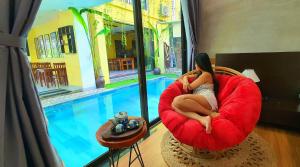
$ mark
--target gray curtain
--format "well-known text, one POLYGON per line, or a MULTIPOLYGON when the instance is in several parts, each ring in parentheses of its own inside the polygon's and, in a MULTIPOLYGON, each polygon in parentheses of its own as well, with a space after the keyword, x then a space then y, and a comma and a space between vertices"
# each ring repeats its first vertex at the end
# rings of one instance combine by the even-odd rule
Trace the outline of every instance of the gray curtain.
POLYGON ((33 22, 41 1, 42 0, 0 0, 0 11, 1 15, 0 28, 0 166, 3 167, 53 167, 60 166, 60 160, 52 146, 48 137, 47 127, 41 104, 37 95, 37 91, 34 85, 25 50, 26 36, 33 22))
POLYGON ((186 31, 187 47, 187 68, 190 72, 190 70, 194 69, 194 54, 200 51, 198 45, 200 33, 200 6, 200 0, 181 0, 183 17, 184 21, 184 26, 186 31))

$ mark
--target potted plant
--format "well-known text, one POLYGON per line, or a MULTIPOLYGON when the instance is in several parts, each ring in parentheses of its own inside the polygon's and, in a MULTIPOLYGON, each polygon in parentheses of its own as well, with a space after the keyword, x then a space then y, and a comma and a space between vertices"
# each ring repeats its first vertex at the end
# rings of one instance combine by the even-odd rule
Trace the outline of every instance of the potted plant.
MULTIPOLYGON (((102 88, 105 86, 105 82, 103 74, 101 68, 100 63, 99 56, 96 55, 94 47, 95 47, 95 39, 100 35, 107 35, 111 33, 111 27, 104 26, 104 28, 98 32, 96 34, 93 39, 90 38, 89 33, 88 27, 83 17, 82 16, 83 13, 95 14, 100 16, 106 19, 107 20, 112 20, 112 18, 108 15, 99 11, 93 9, 85 8, 79 10, 73 7, 69 7, 68 9, 69 9, 80 24, 83 28, 85 32, 85 34, 88 40, 92 56, 93 60, 93 64, 95 77, 96 87, 98 88, 102 88)), ((95 24, 96 26, 98 25, 96 24, 95 24)))
POLYGON ((104 88, 105 84, 105 82, 103 74, 101 69, 100 64, 99 56, 94 56, 93 59, 93 64, 94 68, 95 78, 96 87, 99 88, 104 88))

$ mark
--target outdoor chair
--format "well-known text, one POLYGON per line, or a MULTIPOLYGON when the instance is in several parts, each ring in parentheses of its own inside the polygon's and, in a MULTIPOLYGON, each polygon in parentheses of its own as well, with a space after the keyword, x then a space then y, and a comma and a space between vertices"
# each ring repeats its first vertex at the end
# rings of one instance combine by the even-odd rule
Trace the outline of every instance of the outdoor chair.
POLYGON ((56 72, 56 76, 59 84, 62 85, 63 85, 67 86, 68 84, 68 77, 67 73, 66 64, 64 63, 53 63, 54 71, 56 72))
POLYGON ((34 80, 37 84, 38 82, 38 74, 37 76, 38 63, 32 63, 34 62, 30 63, 33 77, 34 77, 34 80))

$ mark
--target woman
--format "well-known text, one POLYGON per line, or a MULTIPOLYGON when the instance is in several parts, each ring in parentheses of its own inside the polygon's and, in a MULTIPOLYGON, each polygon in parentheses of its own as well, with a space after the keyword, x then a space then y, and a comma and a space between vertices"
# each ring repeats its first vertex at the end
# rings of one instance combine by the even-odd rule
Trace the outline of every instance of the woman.
POLYGON ((220 114, 216 112, 218 108, 216 96, 218 91, 218 83, 214 75, 209 57, 206 53, 200 53, 195 56, 195 66, 198 73, 194 75, 184 76, 178 80, 183 84, 183 88, 186 93, 189 91, 193 91, 193 94, 186 94, 175 97, 173 101, 172 106, 176 112, 186 116, 186 117, 194 119, 200 122, 204 126, 206 127, 206 133, 211 133, 212 128, 211 125, 211 117, 215 117, 220 114), (195 77, 197 78, 191 83, 188 82, 188 78, 195 77), (204 114, 206 116, 200 116, 204 114))

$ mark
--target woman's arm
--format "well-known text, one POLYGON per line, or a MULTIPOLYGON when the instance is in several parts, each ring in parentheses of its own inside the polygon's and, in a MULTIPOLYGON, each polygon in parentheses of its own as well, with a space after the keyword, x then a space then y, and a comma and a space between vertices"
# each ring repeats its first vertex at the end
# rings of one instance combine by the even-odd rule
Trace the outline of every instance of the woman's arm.
POLYGON ((207 72, 203 72, 198 78, 191 83, 189 85, 188 79, 186 78, 184 78, 184 83, 187 84, 187 88, 190 90, 192 90, 198 87, 203 84, 212 80, 212 78, 211 74, 207 72))
POLYGON ((187 94, 188 90, 188 85, 189 83, 187 78, 189 78, 187 76, 183 76, 179 78, 175 81, 180 81, 178 82, 182 83, 183 88, 184 92, 186 92, 187 94))
POLYGON ((188 78, 192 78, 197 76, 199 74, 192 74, 185 76, 188 78))
POLYGON ((185 77, 190 78, 197 77, 199 74, 199 72, 194 72, 194 73, 187 75, 183 75, 176 80, 180 80, 184 78, 185 77))
POLYGON ((188 75, 184 75, 180 77, 175 81, 177 81, 181 82, 183 84, 183 88, 184 92, 188 92, 189 88, 188 90, 189 83, 188 80, 189 78, 193 78, 198 76, 198 72, 194 72, 194 73, 188 75))

